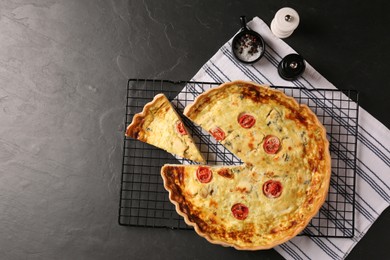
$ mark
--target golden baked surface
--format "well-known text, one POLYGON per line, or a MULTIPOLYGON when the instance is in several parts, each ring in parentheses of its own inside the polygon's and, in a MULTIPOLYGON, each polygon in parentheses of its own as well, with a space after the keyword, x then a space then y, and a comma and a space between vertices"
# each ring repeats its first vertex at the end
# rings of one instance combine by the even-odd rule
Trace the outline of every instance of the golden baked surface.
POLYGON ((238 81, 223 84, 198 96, 194 103, 186 108, 184 114, 207 131, 245 163, 241 166, 199 166, 165 165, 161 171, 165 187, 170 192, 170 199, 176 206, 178 213, 182 215, 188 224, 194 226, 197 233, 213 243, 253 250, 270 248, 284 242, 298 234, 308 223, 324 202, 329 187, 330 171, 330 157, 325 130, 311 110, 306 105, 300 105, 292 98, 279 91, 249 82, 238 81))
POLYGON ((165 150, 173 154, 198 162, 204 163, 205 161, 203 157, 195 145, 193 139, 188 133, 188 131, 166 96, 162 94, 157 94, 152 101, 145 105, 143 111, 134 116, 131 124, 127 127, 126 136, 134 138, 165 150))

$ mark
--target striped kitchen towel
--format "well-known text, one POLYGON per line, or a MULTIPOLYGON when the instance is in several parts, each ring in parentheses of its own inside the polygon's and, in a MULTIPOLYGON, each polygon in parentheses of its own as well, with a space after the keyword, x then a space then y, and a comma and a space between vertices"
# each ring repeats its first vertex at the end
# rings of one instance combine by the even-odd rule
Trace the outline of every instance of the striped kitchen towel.
MULTIPOLYGON (((304 236, 298 236, 288 242, 277 247, 274 249, 287 259, 344 259, 366 232, 381 213, 390 203, 390 138, 390 131, 363 109, 359 108, 358 121, 356 172, 355 201, 354 236, 350 238, 339 238, 304 236)), ((274 36, 267 25, 260 18, 256 17, 247 24, 253 30, 258 32, 264 39, 266 43, 266 52, 259 62, 252 65, 245 65, 236 61, 231 52, 231 39, 219 49, 217 53, 202 67, 192 80, 206 82, 225 82, 235 80, 247 80, 274 86, 288 86, 312 89, 325 89, 334 90, 335 86, 329 82, 307 63, 305 72, 301 77, 292 82, 286 81, 279 77, 276 67, 283 57, 295 51, 282 40, 274 36)), ((337 207, 337 203, 329 206, 337 207)))

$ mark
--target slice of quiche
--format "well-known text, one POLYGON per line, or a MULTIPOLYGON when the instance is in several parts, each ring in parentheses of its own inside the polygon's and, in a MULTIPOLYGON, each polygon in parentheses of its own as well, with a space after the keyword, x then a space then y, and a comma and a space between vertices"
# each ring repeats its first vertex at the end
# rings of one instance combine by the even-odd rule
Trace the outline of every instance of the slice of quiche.
POLYGON ((137 114, 133 118, 132 123, 128 126, 125 135, 155 146, 175 155, 197 162, 204 163, 205 161, 202 155, 196 146, 186 127, 177 113, 167 98, 164 94, 157 94, 153 100, 145 105, 142 112, 137 114))

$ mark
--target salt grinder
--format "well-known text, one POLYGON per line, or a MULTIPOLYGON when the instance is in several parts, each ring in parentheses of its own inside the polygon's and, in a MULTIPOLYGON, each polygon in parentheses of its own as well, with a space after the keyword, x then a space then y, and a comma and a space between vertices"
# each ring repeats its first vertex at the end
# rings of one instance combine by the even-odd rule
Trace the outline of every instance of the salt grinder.
POLYGON ((293 9, 288 7, 286 7, 281 9, 276 13, 274 18, 271 23, 271 29, 274 35, 280 38, 286 38, 290 36, 298 26, 300 21, 298 13, 293 9))

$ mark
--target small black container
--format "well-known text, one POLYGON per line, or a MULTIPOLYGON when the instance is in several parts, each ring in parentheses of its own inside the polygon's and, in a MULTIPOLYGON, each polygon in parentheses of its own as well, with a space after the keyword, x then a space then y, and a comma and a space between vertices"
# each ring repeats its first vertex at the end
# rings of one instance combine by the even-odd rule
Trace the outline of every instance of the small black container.
POLYGON ((256 32, 250 29, 246 25, 246 17, 241 15, 240 19, 241 25, 241 31, 233 38, 232 45, 232 52, 235 58, 240 62, 248 64, 252 64, 258 61, 264 55, 265 51, 265 43, 262 37, 256 32))
POLYGON ((278 66, 278 72, 281 78, 285 80, 291 81, 294 80, 300 76, 301 76, 304 71, 306 67, 303 57, 297 54, 289 54, 282 59, 278 66))

